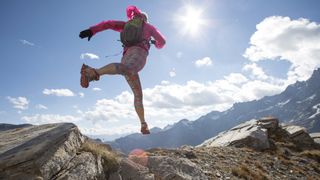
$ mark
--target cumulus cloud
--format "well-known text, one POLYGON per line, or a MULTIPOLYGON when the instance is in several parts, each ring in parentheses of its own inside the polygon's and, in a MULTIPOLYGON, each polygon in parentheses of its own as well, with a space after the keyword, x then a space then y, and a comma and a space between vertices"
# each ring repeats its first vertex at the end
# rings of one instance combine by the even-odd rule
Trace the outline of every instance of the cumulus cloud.
POLYGON ((23 45, 34 46, 35 46, 35 44, 26 40, 20 40, 20 41, 23 45))
POLYGON ((288 61, 292 64, 288 73, 288 84, 293 83, 298 80, 305 80, 309 78, 315 68, 320 67, 320 25, 307 19, 302 18, 298 19, 291 19, 288 17, 276 16, 272 16, 266 18, 256 26, 257 30, 251 37, 250 41, 250 45, 245 52, 243 56, 254 62, 265 60, 283 60, 288 61))
POLYGON ((44 89, 43 92, 43 94, 48 95, 52 95, 61 97, 62 96, 75 96, 75 95, 71 90, 67 89, 44 89))
POLYGON ((247 64, 241 69, 244 71, 250 72, 253 79, 254 78, 255 78, 259 79, 264 80, 268 79, 268 77, 265 73, 261 67, 260 67, 255 63, 250 63, 252 64, 247 64))
MULTIPOLYGON (((239 73, 233 73, 220 80, 205 83, 201 83, 194 81, 189 81, 185 84, 177 84, 166 81, 152 88, 148 88, 143 90, 144 103, 146 119, 152 120, 152 124, 155 126, 163 127, 169 123, 172 123, 184 118, 194 119, 213 110, 225 110, 231 107, 233 103, 247 101, 257 99, 267 95, 272 95, 280 92, 283 90, 283 86, 278 84, 272 84, 258 79, 250 81, 247 77, 239 73)), ((130 122, 134 122, 138 120, 133 104, 133 97, 132 93, 126 91, 112 99, 102 99, 98 100, 94 107, 90 110, 81 113, 82 118, 96 123, 101 122, 122 122, 126 120, 130 122)))
POLYGON ((9 97, 6 98, 8 99, 10 103, 12 103, 14 108, 21 110, 25 110, 28 109, 29 101, 26 97, 20 97, 14 98, 9 96, 9 97))
POLYGON ((87 59, 85 58, 92 59, 100 59, 99 56, 92 53, 82 53, 80 56, 81 59, 87 59))
POLYGON ((100 88, 94 87, 96 88, 92 88, 93 91, 102 91, 102 89, 100 88))
POLYGON ((169 73, 170 78, 171 77, 175 77, 176 75, 175 69, 173 68, 169 73))
POLYGON ((96 124, 92 127, 80 127, 81 132, 85 134, 94 135, 102 135, 100 134, 107 135, 119 135, 127 133, 137 133, 140 127, 138 124, 134 125, 130 124, 126 124, 113 127, 108 126, 104 126, 100 124, 96 124))
POLYGON ((50 114, 34 114, 36 115, 26 116, 22 116, 24 117, 20 118, 28 123, 30 123, 36 125, 42 124, 55 123, 72 122, 77 122, 79 119, 79 117, 77 117, 69 115, 50 114))
POLYGON ((47 110, 48 109, 45 105, 39 104, 37 106, 36 104, 36 109, 42 109, 47 110))
POLYGON ((200 67, 211 66, 212 65, 212 61, 210 57, 205 57, 205 58, 197 60, 195 62, 196 67, 200 67))
POLYGON ((227 82, 231 83, 232 84, 241 84, 247 82, 248 82, 247 76, 246 78, 243 74, 237 73, 232 73, 227 76, 224 76, 224 79, 228 81, 227 82))
POLYGON ((126 91, 113 99, 102 99, 98 100, 93 108, 93 109, 87 111, 82 113, 83 118, 87 120, 90 120, 94 122, 103 121, 113 122, 117 122, 123 119, 130 119, 134 120, 136 115, 134 109, 132 108, 133 106, 133 95, 126 91))

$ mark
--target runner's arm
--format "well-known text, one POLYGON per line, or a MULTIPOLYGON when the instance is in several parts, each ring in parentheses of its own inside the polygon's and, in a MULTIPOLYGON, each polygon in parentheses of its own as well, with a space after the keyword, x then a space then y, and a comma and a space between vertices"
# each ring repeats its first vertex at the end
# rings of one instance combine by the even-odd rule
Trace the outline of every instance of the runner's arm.
POLYGON ((109 20, 107 21, 102 21, 102 22, 95 25, 91 27, 90 28, 91 32, 92 30, 93 35, 94 35, 99 32, 109 29, 111 29, 115 31, 118 31, 119 32, 123 30, 125 23, 124 21, 109 20))
POLYGON ((163 48, 166 42, 164 37, 154 26, 150 26, 152 27, 151 36, 154 38, 155 42, 154 44, 156 48, 161 49, 159 48, 163 48))

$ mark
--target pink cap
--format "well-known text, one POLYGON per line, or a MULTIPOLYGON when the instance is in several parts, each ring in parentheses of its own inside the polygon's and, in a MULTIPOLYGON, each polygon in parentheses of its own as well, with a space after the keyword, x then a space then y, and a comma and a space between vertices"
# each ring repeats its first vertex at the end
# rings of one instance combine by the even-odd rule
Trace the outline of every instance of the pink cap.
POLYGON ((127 14, 128 20, 130 20, 136 15, 141 14, 141 10, 137 8, 138 7, 131 5, 133 6, 129 6, 126 8, 126 12, 127 14))

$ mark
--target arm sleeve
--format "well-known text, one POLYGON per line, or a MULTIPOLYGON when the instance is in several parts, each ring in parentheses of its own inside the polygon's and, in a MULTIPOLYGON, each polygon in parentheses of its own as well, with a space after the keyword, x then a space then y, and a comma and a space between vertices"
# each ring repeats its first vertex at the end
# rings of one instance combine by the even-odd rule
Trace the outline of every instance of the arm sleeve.
POLYGON ((107 21, 103 21, 91 27, 90 28, 91 32, 92 30, 93 35, 104 30, 111 29, 115 31, 121 32, 123 30, 125 23, 124 21, 117 21, 113 20, 109 20, 107 21))
POLYGON ((151 36, 153 37, 156 42, 155 43, 155 47, 159 49, 164 47, 164 46, 166 42, 164 36, 159 32, 161 31, 158 31, 153 25, 152 28, 153 26, 151 36))

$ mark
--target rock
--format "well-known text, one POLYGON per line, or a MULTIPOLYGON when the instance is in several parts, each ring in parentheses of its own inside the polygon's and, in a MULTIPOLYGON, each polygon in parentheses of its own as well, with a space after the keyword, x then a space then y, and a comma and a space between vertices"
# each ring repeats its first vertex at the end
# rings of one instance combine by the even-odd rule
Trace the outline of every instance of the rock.
POLYGON ((173 179, 178 180, 207 180, 208 178, 202 170, 196 164, 192 162, 188 159, 184 158, 175 159, 170 157, 164 156, 150 156, 149 159, 148 163, 148 167, 153 174, 155 174, 156 179, 169 180, 173 179))
POLYGON ((267 129, 271 131, 273 131, 277 130, 277 129, 279 126, 279 120, 276 118, 272 116, 267 116, 269 117, 264 117, 258 120, 258 125, 262 127, 263 128, 267 129))
POLYGON ((54 179, 61 180, 67 179, 74 180, 72 179, 83 180, 91 179, 94 177, 97 179, 106 179, 102 164, 100 163, 102 162, 101 157, 95 157, 92 153, 88 152, 84 152, 77 156, 73 159, 67 164, 67 167, 60 171, 59 172, 58 174, 51 178, 54 179))
POLYGON ((284 126, 283 128, 288 134, 290 138, 294 141, 299 144, 314 144, 314 142, 313 140, 307 132, 305 128, 299 126, 289 125, 288 126, 284 126))
POLYGON ((315 143, 320 144, 320 133, 310 133, 310 137, 314 140, 315 143))
POLYGON ((227 131, 225 131, 217 135, 217 136, 207 140, 203 143, 198 146, 199 147, 205 147, 226 146, 245 147, 249 147, 257 150, 261 150, 268 149, 270 146, 269 142, 267 129, 262 127, 260 122, 257 120, 253 119, 237 126, 227 131))
POLYGON ((84 141, 84 137, 80 133, 76 126, 70 123, 65 123, 63 124, 53 124, 37 126, 31 126, 20 129, 14 129, 0 132, 0 175, 0 179, 16 179, 28 177, 33 178, 38 177, 42 177, 45 179, 49 179, 54 176, 73 159, 76 154, 76 152, 84 141))
POLYGON ((149 173, 149 169, 146 167, 140 165, 128 159, 122 159, 120 163, 120 167, 121 167, 119 171, 110 175, 109 180, 120 180, 124 179, 141 180, 153 180, 155 179, 153 174, 149 173))
POLYGON ((21 124, 17 125, 2 123, 0 123, 0 131, 4 131, 12 129, 25 128, 23 127, 33 126, 30 124, 21 124))
POLYGON ((283 129, 287 131, 287 132, 290 137, 290 138, 294 138, 302 134, 306 133, 306 129, 302 127, 298 126, 290 125, 286 125, 288 126, 284 126, 283 129))
MULTIPOLYGON (((81 180, 92 179, 105 179, 109 176, 106 172, 104 163, 106 162, 101 156, 91 152, 85 151, 81 151, 81 147, 86 140, 86 137, 82 135, 76 126, 70 123, 61 123, 59 124, 51 124, 36 126, 32 126, 4 131, 0 132, 0 179, 60 179, 69 180, 77 179, 81 180)), ((107 150, 111 147, 103 146, 107 150)))

